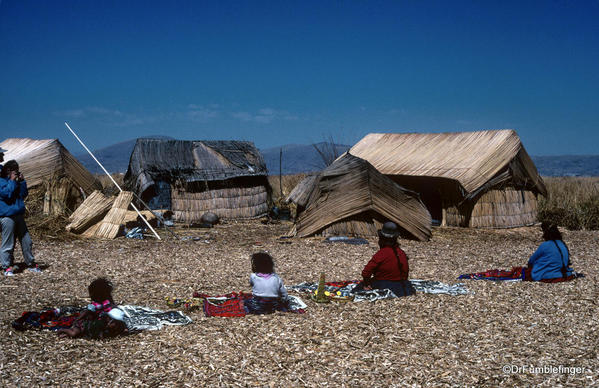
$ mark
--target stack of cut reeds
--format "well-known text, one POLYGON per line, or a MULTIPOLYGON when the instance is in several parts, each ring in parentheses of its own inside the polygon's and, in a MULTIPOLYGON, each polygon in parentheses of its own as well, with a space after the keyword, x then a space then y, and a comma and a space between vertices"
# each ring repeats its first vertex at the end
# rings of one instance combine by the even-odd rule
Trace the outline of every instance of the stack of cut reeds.
POLYGON ((95 190, 75 211, 69 218, 70 223, 67 225, 66 230, 77 234, 82 233, 92 226, 100 221, 107 214, 111 207, 113 202, 113 199, 107 197, 98 190, 95 190))
POLYGON ((115 238, 118 234, 124 222, 129 207, 133 198, 133 192, 123 191, 118 195, 111 208, 101 222, 96 224, 82 234, 86 237, 115 238))

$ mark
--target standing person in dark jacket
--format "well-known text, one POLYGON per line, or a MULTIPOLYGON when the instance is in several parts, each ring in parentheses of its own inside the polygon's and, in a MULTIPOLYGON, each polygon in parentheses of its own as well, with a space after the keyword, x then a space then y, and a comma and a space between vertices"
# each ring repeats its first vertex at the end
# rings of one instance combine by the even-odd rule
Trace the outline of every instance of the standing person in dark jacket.
POLYGON ((366 265, 362 272, 363 281, 354 290, 356 291, 373 289, 390 289, 397 296, 405 296, 413 294, 415 291, 408 280, 409 270, 408 258, 404 251, 399 246, 398 238, 400 233, 397 225, 392 222, 386 222, 378 233, 379 239, 378 243, 380 248, 366 265))
POLYGON ((25 222, 24 217, 25 208, 24 201, 28 194, 27 184, 23 176, 19 171, 18 162, 11 160, 4 165, 0 171, 0 220, 2 240, 0 251, 0 260, 3 270, 5 276, 14 276, 14 270, 13 266, 14 256, 14 249, 17 237, 19 239, 25 263, 31 272, 41 272, 36 263, 32 251, 32 241, 25 222))

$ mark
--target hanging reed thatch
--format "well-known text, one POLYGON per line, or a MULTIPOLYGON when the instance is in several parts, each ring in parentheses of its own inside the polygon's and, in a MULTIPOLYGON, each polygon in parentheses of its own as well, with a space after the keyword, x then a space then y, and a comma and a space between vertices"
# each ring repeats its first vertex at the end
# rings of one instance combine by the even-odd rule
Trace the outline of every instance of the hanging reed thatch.
POLYGON ((421 133, 370 133, 350 149, 351 153, 372 163, 378 170, 406 188, 419 192, 434 219, 442 219, 442 225, 490 227, 512 227, 530 224, 531 212, 535 212, 537 195, 547 195, 545 184, 514 130, 488 130, 472 132, 434 133, 425 134, 421 133), (493 206, 477 206, 477 202, 490 190, 502 190, 506 189, 525 190, 524 198, 528 198, 527 202, 522 201, 517 206, 508 194, 488 197, 483 201, 494 199, 493 206), (476 214, 471 213, 477 207, 476 214))
POLYGON ((71 209, 77 208, 77 204, 82 195, 72 183, 71 179, 65 176, 57 176, 48 180, 45 184, 46 191, 45 191, 43 207, 43 214, 48 215, 63 215, 71 209))
POLYGON ((313 187, 319 176, 318 174, 312 174, 307 176, 297 184, 289 194, 286 199, 287 203, 293 202, 299 207, 305 208, 308 202, 310 193, 311 193, 313 187))
POLYGON ((117 237, 122 225, 124 225, 125 217, 127 216, 127 212, 133 198, 133 192, 123 191, 118 195, 111 208, 102 221, 96 224, 81 234, 86 237, 98 237, 111 239, 117 237))
POLYGON ((42 184, 47 189, 44 209, 44 214, 63 214, 74 210, 82 200, 84 196, 102 188, 100 182, 75 158, 70 153, 57 139, 36 140, 27 138, 9 138, 0 143, 0 147, 8 150, 4 155, 5 160, 15 159, 19 164, 20 170, 24 175, 29 188, 34 188, 42 184))
POLYGON ((113 199, 106 197, 101 191, 96 190, 89 196, 86 199, 75 211, 69 218, 70 223, 66 226, 66 230, 78 234, 83 232, 93 225, 99 222, 108 212, 112 206, 113 199))
POLYGON ((345 154, 320 173, 314 183, 309 195, 306 210, 300 214, 295 226, 295 233, 302 238, 317 233, 328 235, 374 236, 381 223, 389 220, 396 222, 407 234, 420 240, 428 240, 431 235, 431 217, 418 195, 401 187, 380 173, 369 163, 350 154, 345 154))
POLYGON ((235 141, 191 141, 148 139, 138 139, 134 148, 125 178, 126 187, 135 192, 153 208, 172 209, 174 220, 187 223, 198 222, 202 214, 208 211, 213 212, 222 218, 256 218, 266 214, 271 191, 268 183, 266 165, 260 153, 251 142, 235 141))

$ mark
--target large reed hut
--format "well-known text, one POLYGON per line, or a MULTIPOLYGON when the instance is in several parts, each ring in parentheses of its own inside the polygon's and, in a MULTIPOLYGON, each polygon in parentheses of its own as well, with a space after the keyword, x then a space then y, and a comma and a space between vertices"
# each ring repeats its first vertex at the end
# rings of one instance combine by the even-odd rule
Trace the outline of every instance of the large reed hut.
POLYGON ((267 178, 267 169, 262 156, 252 142, 236 141, 193 141, 150 139, 137 139, 125 177, 125 186, 135 193, 154 209, 171 209, 176 221, 188 223, 198 222, 203 213, 210 211, 225 219, 248 218, 260 217, 267 213, 270 190, 267 178))
POLYGON ((546 187, 535 166, 514 130, 487 130, 472 132, 434 133, 373 133, 366 136, 350 149, 350 153, 367 160, 381 172, 402 186, 418 192, 435 220, 446 226, 505 228, 533 224, 536 220, 538 195, 547 196, 546 187))
POLYGON ((363 237, 374 236, 383 223, 390 220, 396 222, 402 230, 402 236, 427 241, 431 235, 431 216, 417 194, 401 187, 380 173, 367 161, 346 153, 319 174, 311 176, 299 184, 291 194, 289 199, 305 210, 300 213, 293 229, 290 234, 302 237, 318 234, 325 236, 359 236, 363 237))
POLYGON ((84 198, 95 190, 102 190, 101 183, 56 139, 37 140, 26 138, 9 138, 0 143, 0 147, 8 150, 4 157, 5 161, 13 159, 17 161, 30 189, 41 188, 45 189, 44 214, 62 214, 72 212, 84 198))

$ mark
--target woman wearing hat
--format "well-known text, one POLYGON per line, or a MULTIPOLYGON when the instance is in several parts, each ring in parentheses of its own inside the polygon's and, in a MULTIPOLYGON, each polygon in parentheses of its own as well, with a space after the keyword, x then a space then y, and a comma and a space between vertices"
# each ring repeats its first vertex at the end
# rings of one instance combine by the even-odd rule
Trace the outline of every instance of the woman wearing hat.
POLYGON ((572 276, 573 271, 570 267, 571 264, 569 251, 557 226, 544 221, 541 225, 544 241, 533 254, 529 259, 525 277, 526 280, 539 281, 550 281, 569 280, 568 278, 572 276))
POLYGON ((353 290, 358 291, 365 289, 390 289, 397 296, 404 296, 413 294, 415 291, 408 280, 409 268, 408 259, 405 253, 399 246, 398 238, 400 233, 397 225, 392 222, 386 222, 378 233, 379 239, 378 243, 380 248, 366 265, 362 272, 363 281, 353 290))

